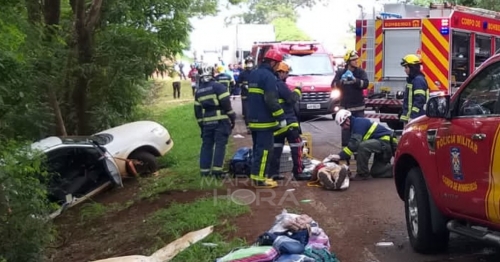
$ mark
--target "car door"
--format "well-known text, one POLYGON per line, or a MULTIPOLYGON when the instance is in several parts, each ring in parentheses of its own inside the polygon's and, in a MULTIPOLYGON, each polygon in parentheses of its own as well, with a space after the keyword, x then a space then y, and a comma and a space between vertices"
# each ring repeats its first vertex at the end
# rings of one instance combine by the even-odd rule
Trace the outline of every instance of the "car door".
POLYGON ((106 168, 107 173, 115 184, 119 186, 123 186, 122 178, 117 164, 112 156, 104 147, 96 145, 97 149, 102 153, 102 158, 101 156, 100 161, 103 161, 103 163, 106 168))
POLYGON ((116 185, 123 186, 122 179, 118 167, 116 163, 113 159, 112 157, 106 156, 103 160, 109 175, 110 176, 112 180, 116 185))
POLYGON ((443 120, 437 131, 436 142, 436 154, 443 196, 450 211, 463 215, 480 219, 485 219, 489 216, 500 221, 500 214, 494 212, 499 210, 500 189, 494 190, 500 186, 500 164, 498 170, 491 170, 494 157, 500 158, 500 146, 496 150, 496 143, 500 143, 496 138, 499 136, 500 105, 498 101, 498 93, 500 89, 500 62, 496 62, 478 72, 470 81, 466 82, 464 86, 454 98, 452 105, 452 114, 450 120, 443 120), (499 151, 498 156, 491 154, 499 151))

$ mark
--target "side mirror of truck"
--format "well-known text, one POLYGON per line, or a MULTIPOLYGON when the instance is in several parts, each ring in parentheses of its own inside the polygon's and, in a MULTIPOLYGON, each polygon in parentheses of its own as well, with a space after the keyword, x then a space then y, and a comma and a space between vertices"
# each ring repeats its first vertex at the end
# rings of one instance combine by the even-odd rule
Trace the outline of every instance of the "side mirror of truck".
POLYGON ((449 118, 450 114, 450 96, 448 95, 441 95, 443 96, 439 96, 431 97, 428 101, 426 105, 426 116, 430 118, 449 118))

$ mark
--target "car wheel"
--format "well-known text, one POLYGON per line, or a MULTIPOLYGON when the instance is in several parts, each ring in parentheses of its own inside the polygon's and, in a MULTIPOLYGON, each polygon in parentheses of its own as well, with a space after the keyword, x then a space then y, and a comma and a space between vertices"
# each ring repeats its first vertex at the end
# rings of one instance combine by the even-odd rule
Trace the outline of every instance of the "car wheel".
MULTIPOLYGON (((127 158, 134 160, 138 163, 134 163, 134 167, 138 175, 148 175, 153 173, 157 171, 158 169, 158 165, 156 157, 152 154, 146 151, 136 151, 138 152, 134 152, 127 158)), ((128 167, 127 170, 129 173, 133 173, 128 167)))
POLYGON ((418 168, 412 168, 408 174, 405 185, 405 192, 404 196, 406 224, 409 238, 411 246, 416 252, 424 254, 430 254, 443 251, 448 247, 449 235, 450 234, 445 225, 437 231, 438 233, 433 232, 433 228, 431 216, 431 212, 429 198, 427 189, 421 170, 418 168))

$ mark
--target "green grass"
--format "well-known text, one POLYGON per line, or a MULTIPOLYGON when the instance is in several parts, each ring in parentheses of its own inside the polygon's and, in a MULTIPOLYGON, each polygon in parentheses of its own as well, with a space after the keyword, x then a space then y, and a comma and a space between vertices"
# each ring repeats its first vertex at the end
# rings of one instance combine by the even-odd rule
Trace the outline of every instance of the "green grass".
MULTIPOLYGON (((151 82, 157 90, 154 97, 144 108, 150 118, 164 125, 169 131, 174 142, 172 150, 164 157, 160 159, 160 164, 167 168, 160 170, 158 176, 141 179, 141 191, 138 196, 143 199, 157 197, 161 192, 184 190, 188 195, 190 191, 217 189, 223 186, 220 182, 202 181, 199 172, 199 153, 201 144, 200 131, 194 115, 194 106, 191 88, 189 81, 183 81, 181 88, 181 99, 173 99, 171 81, 156 81, 151 82)), ((199 242, 177 255, 173 261, 180 261, 184 262, 211 261, 218 257, 222 256, 233 248, 247 245, 243 239, 232 239, 226 242, 225 234, 236 231, 236 227, 227 220, 250 211, 248 206, 238 205, 226 198, 210 197, 201 198, 191 203, 180 204, 175 203, 166 208, 157 210, 147 221, 154 228, 158 228, 156 243, 150 250, 152 252, 166 245, 170 241, 179 237, 191 231, 198 230, 211 225, 216 226, 216 231, 200 242, 217 244, 214 246, 208 247, 199 242)), ((232 139, 229 140, 228 151, 231 149, 232 139)))
MULTIPOLYGON (((228 199, 205 198, 186 204, 173 204, 167 209, 162 209, 154 213, 148 221, 153 224, 160 226, 159 235, 178 238, 186 233, 204 228, 208 226, 215 226, 216 230, 211 235, 182 252, 172 260, 181 262, 192 261, 214 261, 216 258, 224 255, 234 248, 247 245, 243 239, 236 239, 228 243, 224 239, 223 235, 230 232, 235 232, 236 228, 229 224, 226 219, 236 217, 249 211, 248 206, 238 205, 228 199), (204 246, 203 243, 209 243, 213 246, 204 246)), ((161 236, 152 251, 153 251, 166 245, 161 236)))
MULTIPOLYGON (((153 84, 157 85, 158 90, 156 100, 146 107, 153 119, 164 125, 169 131, 174 142, 174 147, 167 155, 159 160, 160 165, 168 168, 160 171, 159 177, 147 178, 142 180, 143 184, 143 189, 141 192, 141 198, 149 198, 155 196, 160 193, 173 190, 200 190, 222 188, 222 183, 215 181, 201 180, 199 173, 199 154, 201 143, 200 130, 194 115, 194 106, 190 83, 189 81, 183 81, 181 88, 181 99, 175 99, 168 95, 171 88, 171 81, 154 81, 153 84)), ((226 157, 230 157, 230 154, 233 142, 230 140, 226 157)))

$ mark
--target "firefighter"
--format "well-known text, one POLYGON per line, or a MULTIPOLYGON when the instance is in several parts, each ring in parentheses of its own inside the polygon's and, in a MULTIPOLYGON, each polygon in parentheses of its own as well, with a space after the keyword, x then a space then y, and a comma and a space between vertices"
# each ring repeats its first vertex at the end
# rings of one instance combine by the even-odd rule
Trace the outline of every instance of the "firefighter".
POLYGON ((201 130, 202 142, 200 156, 200 171, 202 176, 211 176, 222 179, 225 175, 223 169, 226 147, 231 130, 234 128, 236 115, 231 106, 230 95, 226 86, 216 82, 212 74, 212 68, 199 69, 200 79, 199 86, 196 90, 195 97, 195 104, 194 108, 196 117, 201 130))
POLYGON ((274 149, 273 158, 270 165, 270 173, 274 180, 281 180, 285 178, 279 174, 280 162, 285 140, 287 140, 291 150, 293 165, 292 174, 296 180, 306 180, 310 179, 310 176, 302 176, 303 167, 302 160, 302 143, 300 127, 295 106, 301 97, 301 87, 297 86, 292 92, 286 84, 286 79, 290 70, 289 66, 285 63, 281 61, 276 70, 278 78, 277 88, 278 87, 279 102, 284 111, 287 123, 287 126, 274 132, 274 149))
POLYGON ((343 129, 349 130, 351 134, 349 144, 342 149, 341 153, 331 155, 327 158, 334 161, 343 160, 349 160, 355 151, 357 154, 357 173, 350 177, 354 180, 364 180, 368 179, 370 175, 374 178, 388 178, 392 177, 392 166, 390 162, 392 158, 394 150, 397 145, 397 141, 390 129, 371 121, 367 118, 361 117, 355 117, 349 110, 341 109, 336 113, 335 121, 343 129), (371 169, 369 169, 369 160, 374 153, 374 160, 371 169))
MULTIPOLYGON (((341 107, 352 112, 353 116, 358 117, 364 117, 365 104, 364 99, 363 90, 367 88, 369 84, 369 81, 366 73, 363 69, 359 68, 359 57, 357 52, 353 50, 348 50, 344 57, 345 64, 344 68, 337 73, 332 83, 332 88, 339 88, 342 94, 341 101, 341 107)), ((342 130, 342 146, 344 147, 348 145, 350 135, 349 130, 342 130)))
POLYGON ((233 82, 233 77, 226 73, 225 70, 224 66, 220 65, 219 67, 218 65, 215 71, 216 72, 215 77, 215 81, 216 81, 222 84, 227 88, 230 93, 232 92, 232 88, 234 81, 233 82))
POLYGON ((405 72, 408 76, 406 80, 407 81, 406 88, 404 94, 402 114, 401 113, 400 119, 403 123, 407 123, 413 119, 426 114, 425 113, 424 107, 429 97, 429 89, 424 75, 421 71, 421 60, 417 55, 413 54, 409 54, 402 58, 401 66, 405 67, 404 68, 405 72))
POLYGON ((284 111, 281 107, 278 101, 277 80, 274 71, 283 59, 283 55, 276 50, 272 49, 265 54, 262 62, 257 69, 253 70, 248 77, 249 87, 247 99, 248 106, 247 111, 248 124, 252 133, 253 147, 253 159, 251 169, 251 179, 255 188, 273 188, 278 186, 277 182, 269 177, 268 169, 272 158, 273 151, 274 133, 277 129, 287 127, 284 111))
POLYGON ((241 86, 241 95, 242 109, 242 113, 247 129, 247 134, 251 134, 251 132, 249 128, 248 127, 248 119, 246 115, 247 108, 248 82, 248 78, 253 68, 253 60, 250 56, 245 59, 245 66, 244 71, 241 72, 238 78, 237 84, 241 86))

